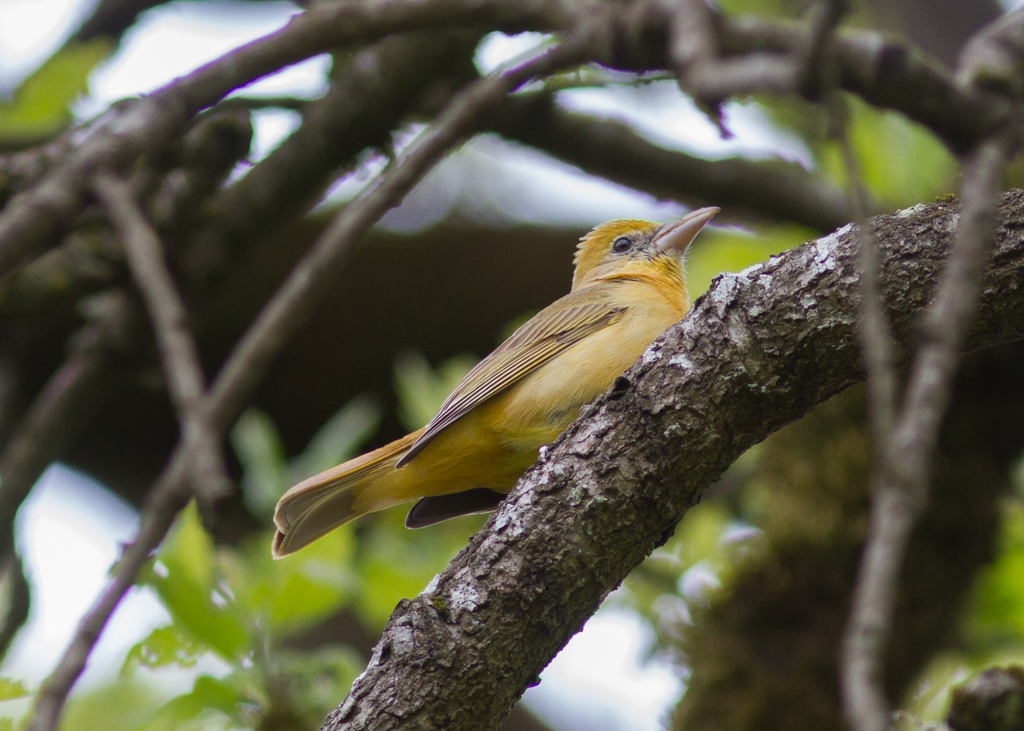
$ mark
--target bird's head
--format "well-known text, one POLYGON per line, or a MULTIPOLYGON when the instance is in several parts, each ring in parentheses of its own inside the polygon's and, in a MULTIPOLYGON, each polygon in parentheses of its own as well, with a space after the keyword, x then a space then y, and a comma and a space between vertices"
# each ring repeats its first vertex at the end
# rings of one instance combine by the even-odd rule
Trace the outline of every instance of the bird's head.
POLYGON ((598 225, 581 240, 574 259, 575 269, 572 290, 600 281, 654 275, 677 280, 680 287, 684 287, 682 260, 687 248, 702 228, 720 209, 716 207, 705 207, 663 224, 639 220, 616 220, 598 225))

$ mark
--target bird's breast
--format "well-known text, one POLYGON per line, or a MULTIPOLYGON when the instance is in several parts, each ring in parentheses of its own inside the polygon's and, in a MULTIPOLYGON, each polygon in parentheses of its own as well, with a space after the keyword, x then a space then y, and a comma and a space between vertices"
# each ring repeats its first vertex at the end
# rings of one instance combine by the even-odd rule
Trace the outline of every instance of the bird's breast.
POLYGON ((506 397, 494 400, 494 422, 504 434, 509 435, 524 448, 535 448, 551 441, 577 417, 580 407, 605 392, 615 379, 631 366, 653 340, 683 316, 680 309, 656 300, 628 304, 621 319, 585 338, 540 367, 508 390, 506 397))

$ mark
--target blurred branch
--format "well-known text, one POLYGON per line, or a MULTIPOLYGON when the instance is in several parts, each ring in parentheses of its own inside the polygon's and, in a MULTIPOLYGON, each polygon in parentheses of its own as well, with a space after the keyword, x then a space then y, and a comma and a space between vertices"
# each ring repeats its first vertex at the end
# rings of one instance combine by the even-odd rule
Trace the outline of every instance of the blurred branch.
POLYGON ((835 86, 833 54, 827 53, 834 38, 834 32, 849 9, 849 0, 817 0, 811 7, 809 15, 809 31, 807 41, 803 49, 799 51, 795 60, 797 64, 796 83, 797 88, 804 97, 812 100, 821 98, 826 92, 832 92, 835 86))
MULTIPOLYGON (((873 450, 865 389, 853 386, 765 440, 742 492, 743 514, 764 531, 755 550, 729 572, 726 589, 690 605, 692 625, 655 612, 664 641, 679 647, 690 676, 670 727, 674 731, 793 731, 797 729, 846 730, 839 691, 841 641, 868 521, 873 450)), ((898 592, 891 642, 885 652, 885 688, 888 699, 899 700, 914 692, 929 661, 948 647, 958 648, 965 603, 975 594, 978 570, 990 564, 998 549, 1001 508, 1013 489, 1013 472, 1024 445, 1024 383, 1019 376, 1024 359, 1024 340, 971 354, 961 367, 941 437, 932 498, 913 534, 898 592)))
MULTIPOLYGON (((123 273, 121 248, 105 222, 90 221, 82 223, 57 247, 15 269, 0 281, 0 317, 34 315, 63 306, 69 306, 86 294, 111 284, 123 273)), ((165 174, 150 206, 155 225, 166 236, 177 241, 194 229, 197 220, 203 220, 208 196, 218 190, 237 162, 249 149, 252 131, 249 115, 236 111, 209 116, 195 125, 176 148, 177 165, 165 174)))
POLYGON ((188 314, 165 263, 161 243, 136 203, 129 185, 108 174, 100 173, 96 178, 94 187, 123 245, 128 263, 153 325, 168 390, 179 419, 183 449, 191 456, 193 490, 202 503, 211 506, 230 491, 230 483, 219 446, 220 438, 213 426, 203 396, 205 384, 199 353, 188 324, 188 314))
POLYGON ((110 357, 125 342, 131 319, 130 307, 123 294, 112 292, 97 297, 91 304, 91 321, 71 340, 68 357, 49 379, 15 429, 0 458, 0 546, 13 546, 13 521, 16 512, 32 487, 48 465, 55 460, 87 420, 87 416, 101 402, 110 385, 108 368, 110 357))
POLYGON ((117 43, 125 32, 134 25, 139 15, 147 10, 170 2, 170 0, 100 0, 90 15, 70 38, 68 42, 86 42, 98 37, 106 37, 117 43))
MULTIPOLYGON (((221 433, 231 425, 272 360, 333 282, 356 241, 366 230, 399 201, 446 152, 463 139, 487 108, 533 77, 550 73, 585 59, 594 47, 602 48, 600 16, 537 58, 507 72, 479 80, 457 96, 426 132, 382 175, 378 183, 342 210, 288 277, 242 337, 204 397, 212 425, 221 433)), ((192 466, 189 446, 180 439, 167 467, 149 493, 142 515, 141 526, 133 543, 126 547, 109 585, 84 617, 53 673, 40 688, 27 728, 31 731, 51 731, 56 728, 68 694, 84 668, 93 647, 111 615, 187 500, 187 483, 192 466)))
POLYGON ((729 210, 740 208, 773 219, 791 220, 821 231, 831 230, 853 219, 842 193, 826 181, 795 164, 778 161, 754 161, 738 158, 710 161, 661 147, 645 140, 626 124, 567 111, 557 106, 549 94, 520 94, 512 97, 486 121, 486 128, 544 151, 588 172, 658 197, 717 205, 729 210))
MULTIPOLYGON (((81 209, 91 171, 102 168, 119 169, 177 134, 201 108, 215 104, 233 89, 280 68, 346 43, 365 42, 404 30, 483 26, 505 30, 560 30, 604 7, 598 1, 588 3, 525 1, 512 5, 496 0, 482 3, 468 0, 398 0, 384 4, 324 4, 295 17, 285 28, 235 50, 144 98, 113 109, 90 128, 76 133, 76 145, 31 188, 14 195, 0 215, 0 276, 29 254, 51 245, 81 209)), ((750 91, 790 91, 797 82, 793 54, 809 46, 808 30, 749 18, 721 17, 710 13, 702 2, 687 0, 675 14, 658 3, 614 7, 621 15, 613 31, 618 36, 609 63, 663 68, 670 62, 664 39, 665 26, 672 25, 672 64, 699 97, 713 102, 729 94, 750 91)), ((1012 111, 1002 97, 957 88, 943 71, 903 45, 882 41, 876 34, 840 33, 833 44, 841 86, 864 97, 870 103, 897 109, 932 128, 957 149, 967 149, 1008 120, 1012 111)))
MULTIPOLYGON (((484 528, 425 592, 398 605, 365 673, 356 682, 347 700, 328 718, 326 729, 388 729, 415 726, 455 730, 491 728, 610 592, 654 548, 665 541, 683 514, 741 453, 825 399, 865 376, 858 360, 858 236, 849 226, 826 237, 790 250, 740 274, 720 276, 683 321, 672 328, 617 382, 614 390, 589 406, 529 471, 484 528)), ((905 367, 912 322, 927 304, 939 278, 957 209, 938 203, 872 221, 881 249, 883 290, 901 347, 898 364, 905 367)), ((996 255, 986 275, 981 311, 967 343, 975 348, 1024 336, 1024 237, 1016 227, 1024 224, 1024 191, 1004 196, 996 255)))
MULTIPOLYGON (((871 31, 841 29, 836 32, 832 46, 838 68, 840 88, 856 94, 872 105, 896 110, 929 128, 955 150, 968 150, 1010 122, 1014 114, 1012 106, 1001 96, 959 86, 944 68, 913 47, 871 31)), ((806 33, 799 26, 747 16, 720 17, 722 54, 726 56, 756 52, 790 53, 806 44, 806 33)))
POLYGON ((29 601, 29 589, 22 571, 21 563, 14 550, 13 524, 16 512, 42 473, 61 453, 87 421, 89 416, 104 399, 112 384, 109 368, 111 354, 123 345, 131 318, 129 305, 120 293, 112 292, 92 302, 92 320, 70 341, 70 353, 62 366, 55 371, 15 428, 0 457, 0 560, 6 561, 10 590, 10 605, 0 628, 0 657, 4 654, 10 642, 27 617, 29 601))
MULTIPOLYGON (((754 51, 728 58, 721 55, 721 40, 716 32, 716 14, 704 0, 681 0, 669 21, 668 53, 670 68, 675 70, 683 87, 707 106, 716 107, 725 99, 733 95, 760 92, 784 94, 795 92, 801 68, 794 52, 784 55, 754 51)), ((809 36, 796 47, 810 47, 813 43, 813 36, 809 36)))
POLYGON ((31 600, 30 587, 24 573, 22 562, 12 546, 2 553, 8 555, 8 560, 5 575, 8 584, 7 589, 7 607, 0 625, 0 659, 5 657, 15 636, 28 619, 31 600))
POLYGON ((360 150, 390 145, 390 133, 415 109, 424 103, 424 96, 441 97, 434 102, 446 103, 455 89, 477 76, 470 60, 477 33, 415 33, 387 38, 358 52, 336 65, 328 92, 322 98, 308 103, 304 110, 302 125, 242 178, 221 190, 208 206, 208 214, 201 228, 188 236, 183 256, 183 269, 190 277, 189 287, 202 290, 213 273, 226 270, 241 251, 266 236, 268 232, 304 213, 312 206, 343 167, 350 164, 360 150))
POLYGON ((968 41, 962 53, 956 76, 957 83, 964 89, 984 89, 992 91, 1017 101, 1024 99, 1024 7, 1006 14, 989 25, 968 41))
POLYGON ((885 731, 890 726, 888 704, 882 686, 882 659, 889 636, 899 574, 914 524, 927 500, 931 470, 941 421, 945 413, 962 346, 975 312, 985 264, 991 247, 993 221, 1001 177, 1012 146, 1007 138, 999 137, 983 144, 965 164, 965 178, 961 196, 963 203, 955 243, 936 297, 926 312, 903 403, 894 418, 892 436, 879 460, 868 538, 854 594, 850 620, 844 640, 843 668, 843 693, 848 722, 859 731, 885 731))
MULTIPOLYGON (((849 622, 845 631, 841 670, 843 704, 847 720, 856 731, 886 731, 890 726, 890 710, 883 686, 883 660, 890 633, 900 574, 913 528, 928 499, 939 430, 948 404, 962 346, 975 313, 993 237, 993 220, 1004 169, 1019 143, 1007 132, 981 142, 963 164, 962 208, 955 241, 936 296, 925 313, 902 404, 896 408, 891 359, 881 302, 866 303, 864 327, 865 359, 881 379, 872 390, 872 407, 880 432, 874 436, 880 449, 876 465, 869 532, 856 583, 849 622)), ((1024 10, 1006 16, 978 34, 965 48, 957 81, 966 88, 982 83, 1014 84, 1005 90, 1010 97, 1020 99, 1024 91, 1016 78, 1024 64, 1024 10)))
POLYGON ((894 344, 881 298, 878 243, 870 219, 870 194, 865 183, 850 139, 847 125, 848 107, 838 96, 834 101, 835 115, 843 117, 838 122, 841 126, 840 142, 847 178, 848 195, 856 215, 860 240, 860 307, 858 331, 860 338, 862 356, 868 376, 869 409, 874 445, 880 455, 888 445, 895 416, 897 396, 897 375, 894 360, 894 344))
POLYGON ((255 97, 233 96, 225 99, 208 111, 215 113, 222 111, 235 111, 242 110, 247 111, 274 108, 301 112, 313 102, 308 99, 282 96, 278 97, 255 97))

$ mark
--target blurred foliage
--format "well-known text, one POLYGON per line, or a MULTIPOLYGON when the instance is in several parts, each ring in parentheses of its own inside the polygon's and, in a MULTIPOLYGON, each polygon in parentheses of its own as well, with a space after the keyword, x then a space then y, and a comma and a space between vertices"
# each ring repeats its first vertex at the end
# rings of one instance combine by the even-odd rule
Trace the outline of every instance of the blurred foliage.
POLYGON ((436 371, 432 369, 422 354, 416 351, 407 351, 399 355, 395 365, 394 387, 399 401, 399 417, 404 427, 411 432, 424 426, 434 415, 443 401, 475 364, 476 360, 471 356, 465 355, 456 356, 439 365, 436 371))
MULTIPOLYGON (((193 504, 182 514, 140 582, 153 588, 173 619, 171 624, 158 628, 129 652, 122 672, 129 678, 140 668, 208 666, 211 658, 230 669, 224 674, 198 673, 190 692, 167 701, 143 728, 199 728, 315 729, 342 698, 365 661, 352 646, 333 643, 305 652, 289 647, 289 641, 350 607, 370 631, 378 632, 400 598, 414 596, 450 560, 480 523, 478 519, 415 534, 403 528, 404 511, 393 511, 335 530, 296 554, 276 562, 270 557, 271 530, 254 537, 237 548, 215 547, 193 504)), ((247 507, 269 523, 277 499, 290 485, 352 457, 375 430, 381 413, 372 401, 362 396, 347 404, 321 428, 301 454, 287 460, 276 427, 267 415, 254 409, 244 413, 230 436, 243 468, 242 489, 247 507)), ((462 356, 432 369, 419 354, 407 353, 396 363, 395 384, 401 413, 416 426, 429 417, 473 363, 462 356)))
POLYGON ((304 452, 291 460, 286 460, 284 446, 276 427, 268 415, 257 409, 250 409, 242 414, 231 433, 230 441, 244 468, 241 487, 246 507, 255 515, 269 521, 278 499, 288 487, 354 456, 359 448, 375 431, 381 416, 379 408, 373 400, 366 396, 356 398, 333 416, 315 435, 304 452))
POLYGON ((0 104, 0 149, 35 144, 46 140, 65 128, 71 119, 69 107, 86 89, 88 75, 99 62, 108 56, 113 49, 111 42, 103 37, 88 42, 69 44, 54 55, 21 83, 9 103, 0 104))
POLYGON ((909 206, 957 190, 958 165, 955 158, 931 132, 897 112, 873 108, 854 96, 843 93, 839 102, 828 107, 814 104, 798 98, 758 96, 757 101, 776 125, 801 137, 813 155, 817 167, 843 189, 848 182, 840 141, 836 140, 836 115, 841 115, 864 182, 881 212, 909 206))

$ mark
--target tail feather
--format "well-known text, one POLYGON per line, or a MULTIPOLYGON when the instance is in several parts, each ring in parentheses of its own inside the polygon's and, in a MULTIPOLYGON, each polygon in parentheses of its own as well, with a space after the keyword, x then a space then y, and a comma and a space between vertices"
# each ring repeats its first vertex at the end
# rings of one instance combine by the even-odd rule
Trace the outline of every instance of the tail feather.
POLYGON ((364 514, 388 506, 375 504, 372 500, 360 499, 382 476, 394 471, 397 460, 417 439, 421 432, 416 432, 379 449, 356 458, 308 479, 287 491, 277 505, 274 518, 277 529, 272 548, 273 556, 279 558, 299 550, 331 530, 364 514))

